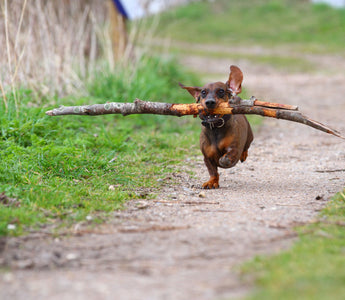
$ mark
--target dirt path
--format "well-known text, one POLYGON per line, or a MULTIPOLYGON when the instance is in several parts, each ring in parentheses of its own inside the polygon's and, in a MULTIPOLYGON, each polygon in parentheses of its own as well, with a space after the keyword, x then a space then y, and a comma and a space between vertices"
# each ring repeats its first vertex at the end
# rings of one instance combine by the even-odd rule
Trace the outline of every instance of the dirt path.
MULTIPOLYGON (((230 170, 221 170, 220 189, 206 191, 200 194, 198 187, 208 176, 200 155, 188 158, 186 169, 179 174, 171 174, 181 183, 175 187, 167 181, 161 194, 156 199, 130 202, 126 211, 116 212, 109 224, 96 227, 92 230, 76 226, 74 236, 56 238, 39 234, 18 238, 8 238, 0 262, 10 268, 0 274, 0 299, 212 299, 243 296, 250 288, 238 276, 238 265, 258 254, 273 253, 290 246, 296 236, 291 228, 295 225, 312 220, 330 197, 345 186, 345 142, 336 138, 299 124, 267 119, 260 131, 256 133, 247 161, 230 170), (187 175, 191 168, 197 176, 187 175)), ((225 80, 230 64, 237 63, 243 70, 245 79, 244 86, 261 99, 299 105, 300 109, 311 117, 345 132, 345 76, 336 71, 337 61, 332 65, 320 60, 320 74, 284 74, 273 69, 246 63, 248 62, 195 58, 183 58, 184 63, 194 69, 207 68, 210 79, 225 80), (224 73, 224 78, 213 78, 215 74, 224 73), (324 65, 335 67, 326 71, 324 65)))

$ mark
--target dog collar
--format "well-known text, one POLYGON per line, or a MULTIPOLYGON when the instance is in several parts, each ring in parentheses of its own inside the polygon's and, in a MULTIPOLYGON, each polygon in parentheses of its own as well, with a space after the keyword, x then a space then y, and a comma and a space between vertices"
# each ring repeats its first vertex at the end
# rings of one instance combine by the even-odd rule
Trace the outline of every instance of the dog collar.
POLYGON ((216 128, 220 128, 224 126, 226 122, 230 119, 231 115, 232 114, 225 114, 227 115, 223 115, 220 119, 219 117, 214 118, 214 116, 212 119, 212 115, 206 116, 200 116, 200 117, 202 120, 201 124, 207 128, 211 129, 212 130, 216 128))

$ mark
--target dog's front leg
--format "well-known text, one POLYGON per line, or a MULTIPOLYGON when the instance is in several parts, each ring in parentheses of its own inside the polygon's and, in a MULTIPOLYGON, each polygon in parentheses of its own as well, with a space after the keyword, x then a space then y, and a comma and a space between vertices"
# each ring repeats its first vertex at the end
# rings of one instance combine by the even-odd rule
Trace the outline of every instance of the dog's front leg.
POLYGON ((205 182, 202 186, 202 188, 207 189, 211 189, 220 187, 219 186, 219 175, 217 171, 217 164, 212 160, 210 158, 204 157, 204 161, 209 173, 210 177, 209 181, 205 182))

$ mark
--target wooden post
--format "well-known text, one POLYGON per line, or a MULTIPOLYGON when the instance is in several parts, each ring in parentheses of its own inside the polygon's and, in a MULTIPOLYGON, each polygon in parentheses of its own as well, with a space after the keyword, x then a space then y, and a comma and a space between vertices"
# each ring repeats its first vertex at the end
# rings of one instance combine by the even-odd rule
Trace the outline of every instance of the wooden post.
POLYGON ((114 57, 114 61, 120 60, 124 55, 127 45, 128 40, 127 33, 126 22, 126 18, 117 10, 116 6, 112 0, 108 0, 109 15, 110 21, 110 34, 112 42, 112 48, 114 57))

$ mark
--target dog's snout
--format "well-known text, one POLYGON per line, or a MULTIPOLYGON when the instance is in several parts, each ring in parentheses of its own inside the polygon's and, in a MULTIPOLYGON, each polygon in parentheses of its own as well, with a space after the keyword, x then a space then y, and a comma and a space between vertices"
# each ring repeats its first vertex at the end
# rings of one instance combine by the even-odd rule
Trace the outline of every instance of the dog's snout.
POLYGON ((210 98, 206 100, 205 103, 206 107, 210 109, 215 108, 216 104, 216 102, 214 98, 210 98))

